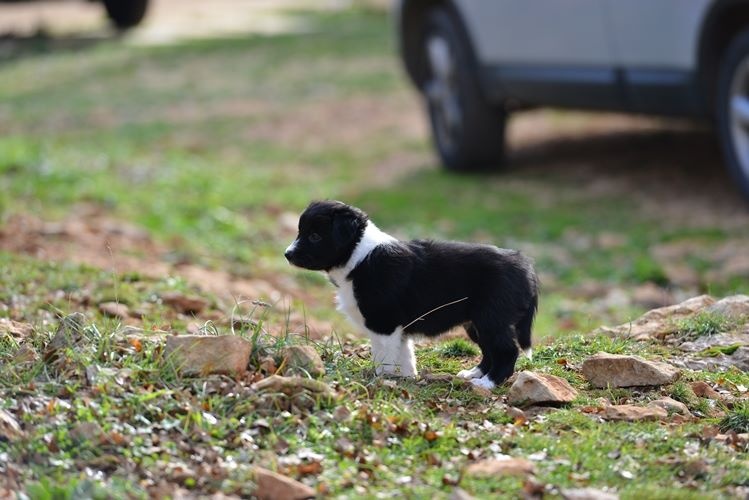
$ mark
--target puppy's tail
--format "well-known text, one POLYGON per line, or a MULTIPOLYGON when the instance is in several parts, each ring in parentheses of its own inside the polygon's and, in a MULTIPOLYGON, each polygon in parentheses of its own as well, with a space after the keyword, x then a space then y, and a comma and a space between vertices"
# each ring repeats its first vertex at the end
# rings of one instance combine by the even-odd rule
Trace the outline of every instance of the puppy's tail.
POLYGON ((537 310, 538 304, 538 296, 534 295, 529 306, 520 320, 516 325, 517 340, 520 347, 525 351, 529 358, 531 357, 531 337, 532 327, 537 310))

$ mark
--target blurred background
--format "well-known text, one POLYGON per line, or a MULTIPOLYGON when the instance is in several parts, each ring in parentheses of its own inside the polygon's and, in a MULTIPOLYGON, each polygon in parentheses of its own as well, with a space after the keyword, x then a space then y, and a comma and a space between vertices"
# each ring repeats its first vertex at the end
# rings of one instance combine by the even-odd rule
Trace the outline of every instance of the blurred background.
MULTIPOLYGON (((648 308, 670 304, 700 293, 721 295, 749 290, 749 214, 707 121, 697 122, 620 114, 552 110, 515 100, 500 108, 491 102, 492 113, 504 121, 477 128, 492 155, 501 147, 503 166, 476 173, 454 172, 492 163, 486 156, 452 159, 449 137, 433 148, 432 127, 466 125, 468 115, 455 122, 446 94, 452 85, 465 90, 468 59, 460 45, 452 45, 450 21, 432 20, 447 38, 447 46, 415 56, 428 77, 443 63, 441 86, 415 88, 399 56, 398 15, 387 1, 218 0, 150 0, 140 20, 126 20, 129 30, 115 28, 102 3, 78 1, 0 2, 0 258, 8 287, 1 298, 5 316, 29 316, 28 301, 65 310, 108 299, 84 269, 114 270, 122 279, 117 298, 139 314, 125 314, 125 323, 151 322, 143 289, 179 287, 214 294, 229 307, 239 298, 262 299, 272 304, 279 320, 268 328, 307 330, 313 335, 348 334, 352 329, 332 310, 332 294, 324 276, 289 268, 282 253, 294 236, 298 214, 311 199, 336 198, 364 208, 382 228, 398 236, 461 239, 518 248, 535 258, 544 284, 536 335, 541 338, 627 321, 648 308), (446 64, 438 51, 454 56, 446 64)), ((171 318, 171 327, 189 327, 207 318, 171 318)), ((463 94, 456 105, 468 106, 463 94)))

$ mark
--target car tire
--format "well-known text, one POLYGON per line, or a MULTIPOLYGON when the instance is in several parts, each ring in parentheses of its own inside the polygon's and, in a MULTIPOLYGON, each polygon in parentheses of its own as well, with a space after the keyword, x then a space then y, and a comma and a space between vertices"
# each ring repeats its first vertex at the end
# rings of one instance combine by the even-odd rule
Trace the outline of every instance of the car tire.
POLYGON ((471 48, 458 19, 446 9, 439 7, 428 11, 422 42, 423 57, 428 69, 428 75, 422 89, 426 102, 434 145, 444 166, 455 171, 481 170, 502 165, 504 155, 506 112, 489 104, 485 98, 479 84, 475 61, 471 48))
POLYGON ((716 118, 718 135, 726 164, 745 199, 749 202, 749 30, 745 30, 737 35, 732 41, 723 56, 719 69, 716 98, 716 118))
POLYGON ((148 4, 148 0, 102 0, 108 16, 118 29, 127 29, 135 26, 141 22, 145 15, 148 4))

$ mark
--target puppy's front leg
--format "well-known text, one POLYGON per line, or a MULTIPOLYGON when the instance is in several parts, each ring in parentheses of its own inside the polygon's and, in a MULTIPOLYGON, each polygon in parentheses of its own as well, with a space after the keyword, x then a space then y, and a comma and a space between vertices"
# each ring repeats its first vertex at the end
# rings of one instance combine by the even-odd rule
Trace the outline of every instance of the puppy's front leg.
POLYGON ((402 330, 399 326, 392 334, 384 335, 370 332, 373 360, 377 375, 385 374, 389 375, 416 376, 415 357, 413 351, 413 345, 410 339, 404 339, 402 330))
POLYGON ((407 338, 402 340, 400 351, 400 359, 401 375, 407 377, 414 377, 418 376, 414 347, 412 339, 407 338))

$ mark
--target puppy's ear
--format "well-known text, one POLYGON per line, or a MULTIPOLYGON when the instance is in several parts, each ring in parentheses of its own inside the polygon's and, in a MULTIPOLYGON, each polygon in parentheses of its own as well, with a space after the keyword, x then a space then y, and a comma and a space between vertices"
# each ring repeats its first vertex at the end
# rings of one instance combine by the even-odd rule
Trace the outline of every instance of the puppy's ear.
POLYGON ((355 216, 348 214, 338 214, 334 217, 333 224, 333 237, 335 240, 338 245, 350 243, 354 238, 359 228, 359 222, 355 216))

